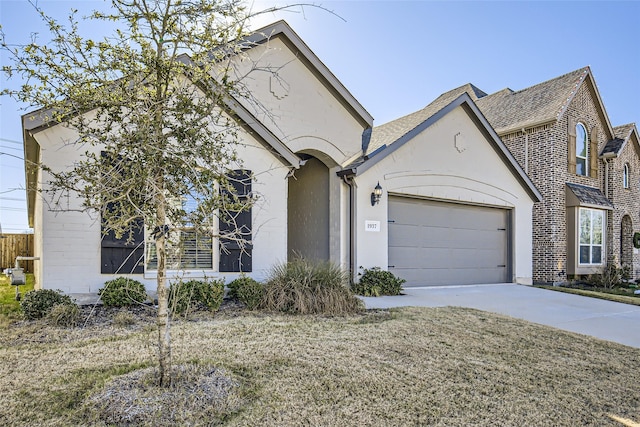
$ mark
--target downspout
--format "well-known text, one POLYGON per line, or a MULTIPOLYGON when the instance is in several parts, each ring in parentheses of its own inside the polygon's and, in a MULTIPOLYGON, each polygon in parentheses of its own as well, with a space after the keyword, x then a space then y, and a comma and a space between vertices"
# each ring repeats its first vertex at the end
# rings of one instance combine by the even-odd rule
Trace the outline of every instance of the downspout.
POLYGON ((617 154, 613 153, 606 153, 601 156, 601 157, 604 163, 605 174, 604 181, 605 179, 604 188, 604 193, 606 198, 610 200, 609 189, 609 160, 615 158, 617 154))
POLYGON ((522 128, 522 132, 523 132, 525 137, 524 146, 524 169, 526 174, 528 174, 528 133, 527 133, 525 128, 522 128))
POLYGON ((355 272, 356 272, 354 264, 355 260, 355 240, 356 220, 355 215, 356 197, 356 193, 355 189, 356 185, 353 178, 353 175, 343 175, 342 178, 345 183, 349 188, 349 239, 348 243, 349 261, 349 268, 351 279, 355 281, 355 272))

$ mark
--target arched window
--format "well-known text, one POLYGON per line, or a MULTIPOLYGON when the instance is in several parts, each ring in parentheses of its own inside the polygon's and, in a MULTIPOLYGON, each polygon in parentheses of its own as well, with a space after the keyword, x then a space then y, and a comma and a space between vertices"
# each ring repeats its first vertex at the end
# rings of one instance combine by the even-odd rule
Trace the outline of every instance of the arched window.
POLYGON ((623 168, 623 188, 627 188, 626 189, 630 188, 629 169, 629 165, 627 164, 625 164, 623 168))
POLYGON ((587 131, 585 126, 581 123, 577 123, 576 126, 576 174, 586 176, 588 175, 588 170, 589 148, 587 131))

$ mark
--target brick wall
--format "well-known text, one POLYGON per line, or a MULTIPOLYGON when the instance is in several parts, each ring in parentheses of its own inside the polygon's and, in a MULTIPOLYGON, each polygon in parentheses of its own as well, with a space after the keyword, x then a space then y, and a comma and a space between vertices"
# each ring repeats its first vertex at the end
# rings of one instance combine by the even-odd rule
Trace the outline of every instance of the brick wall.
POLYGON ((634 232, 640 232, 640 151, 637 147, 637 140, 631 139, 625 146, 617 158, 610 161, 608 166, 609 174, 609 198, 614 203, 615 209, 612 214, 612 238, 607 253, 608 257, 621 264, 624 262, 632 267, 634 278, 640 278, 640 256, 638 249, 634 250, 631 240, 634 232), (629 189, 624 189, 623 184, 623 168, 626 163, 629 168, 629 189), (627 217, 626 221, 630 223, 630 229, 622 232, 623 217, 627 217))
MULTIPOLYGON (((543 196, 543 201, 535 204, 533 214, 533 282, 561 282, 567 280, 567 234, 565 184, 569 182, 604 189, 603 166, 602 161, 598 160, 598 176, 579 176, 568 171, 569 118, 583 123, 587 129, 590 138, 594 131, 597 132, 598 154, 610 137, 594 100, 595 96, 589 84, 583 83, 560 119, 554 123, 500 136, 530 177, 543 196)), ((615 236, 620 234, 620 221, 614 213, 608 223, 606 241, 607 251, 616 251, 615 236)), ((639 210, 635 207, 634 227, 637 227, 639 210)), ((640 171, 640 165, 635 169, 640 171)), ((619 254, 619 242, 617 248, 619 254)))

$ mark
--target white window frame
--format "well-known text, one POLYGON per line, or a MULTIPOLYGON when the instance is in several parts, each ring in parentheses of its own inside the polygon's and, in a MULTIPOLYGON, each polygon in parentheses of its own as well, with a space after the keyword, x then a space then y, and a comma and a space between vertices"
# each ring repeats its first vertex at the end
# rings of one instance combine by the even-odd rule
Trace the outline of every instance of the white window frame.
POLYGON ((606 214, 604 210, 580 207, 578 210, 577 233, 577 252, 578 264, 581 266, 595 266, 604 265, 605 251, 606 214), (588 238, 584 241, 582 233, 582 228, 583 213, 588 214, 589 222, 588 238), (600 243, 595 242, 594 225, 597 222, 593 220, 599 216, 601 217, 600 243), (599 248, 600 252, 600 258, 599 262, 593 262, 593 248, 599 248), (588 262, 583 262, 582 257, 582 252, 583 248, 588 248, 588 262))
MULTIPOLYGON (((187 223, 186 226, 179 229, 171 230, 168 236, 166 247, 167 256, 166 263, 167 271, 194 271, 211 272, 216 270, 214 267, 217 261, 216 252, 213 247, 218 243, 209 233, 204 235, 195 231, 195 229, 187 223), (209 253, 209 257, 202 263, 197 263, 201 258, 201 252, 209 253), (189 265, 185 264, 189 261, 189 265)), ((155 242, 152 237, 150 231, 146 233, 146 262, 145 271, 157 272, 157 258, 155 263, 151 263, 155 256, 155 242)), ((187 213, 195 208, 195 200, 190 196, 186 196, 182 201, 183 208, 187 213)))
POLYGON ((589 176, 589 137, 586 126, 582 123, 578 122, 575 129, 576 135, 575 149, 576 157, 576 174, 583 176, 589 176), (584 133, 584 137, 585 157, 581 156, 578 150, 579 138, 582 132, 584 133), (580 171, 580 167, 582 166, 582 160, 584 163, 584 170, 580 171))
POLYGON ((626 162, 623 167, 623 188, 628 189, 630 188, 629 170, 629 166, 626 162))

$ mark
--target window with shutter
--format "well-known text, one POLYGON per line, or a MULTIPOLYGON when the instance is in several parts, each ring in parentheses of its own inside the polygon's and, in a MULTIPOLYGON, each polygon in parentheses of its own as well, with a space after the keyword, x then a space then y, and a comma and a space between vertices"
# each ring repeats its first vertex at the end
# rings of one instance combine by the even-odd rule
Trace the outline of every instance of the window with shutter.
MULTIPOLYGON (((250 207, 242 210, 221 209, 219 217, 220 248, 219 267, 219 272, 252 272, 252 212, 250 207)), ((240 204, 246 202, 251 196, 251 170, 234 170, 227 176, 231 188, 222 190, 228 196, 237 198, 240 204)))

